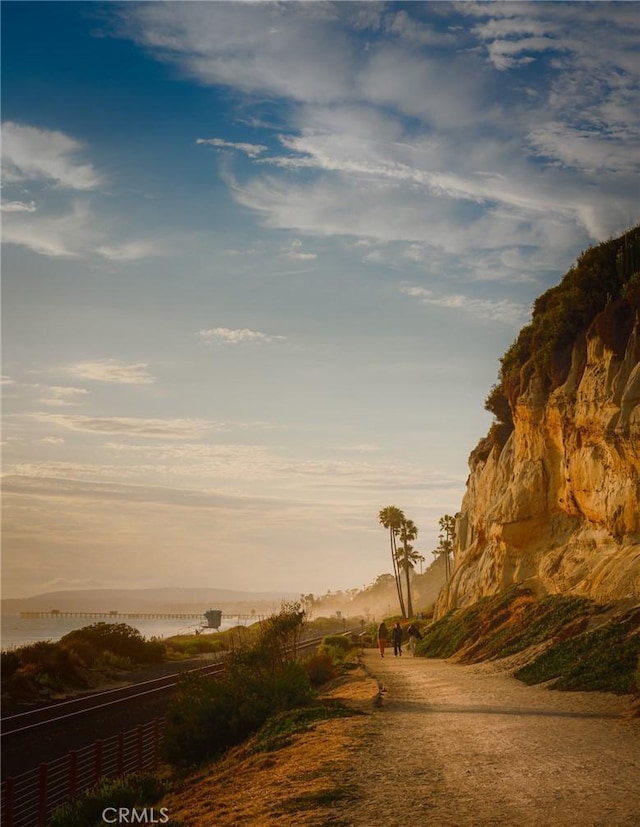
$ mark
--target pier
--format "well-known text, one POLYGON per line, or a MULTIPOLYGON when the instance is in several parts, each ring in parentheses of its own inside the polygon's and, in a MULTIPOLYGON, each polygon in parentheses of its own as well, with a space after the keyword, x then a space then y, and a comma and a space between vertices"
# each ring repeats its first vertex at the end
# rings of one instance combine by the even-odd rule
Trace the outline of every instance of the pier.
POLYGON ((79 612, 75 611, 68 611, 52 610, 50 611, 24 611, 20 612, 20 618, 83 618, 92 619, 105 618, 113 620, 128 619, 195 620, 204 620, 204 612, 200 613, 175 613, 153 612, 126 612, 110 611, 106 612, 84 611, 79 612))
POLYGON ((218 628, 223 617, 231 619, 260 621, 264 619, 264 615, 253 612, 249 614, 232 612, 223 614, 220 610, 211 610, 199 613, 172 613, 152 611, 142 612, 96 611, 65 611, 54 609, 47 611, 20 611, 20 617, 26 619, 84 618, 89 619, 106 619, 116 622, 120 620, 198 620, 203 622, 207 620, 210 628, 218 628), (208 617, 212 612, 212 618, 208 617))

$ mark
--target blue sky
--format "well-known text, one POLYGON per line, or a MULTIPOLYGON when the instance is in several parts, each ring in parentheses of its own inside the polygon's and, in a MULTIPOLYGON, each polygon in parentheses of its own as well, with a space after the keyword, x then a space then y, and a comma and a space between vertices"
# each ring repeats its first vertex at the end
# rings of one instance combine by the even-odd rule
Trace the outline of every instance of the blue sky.
POLYGON ((638 3, 114 3, 2 3, 4 597, 62 588, 200 586, 310 592, 362 586, 389 569, 386 535, 376 522, 379 509, 395 503, 419 526, 417 548, 431 560, 440 515, 458 511, 464 490, 468 455, 491 422, 482 404, 496 377, 500 357, 528 319, 532 300, 561 277, 582 250, 638 222, 639 115, 638 3))

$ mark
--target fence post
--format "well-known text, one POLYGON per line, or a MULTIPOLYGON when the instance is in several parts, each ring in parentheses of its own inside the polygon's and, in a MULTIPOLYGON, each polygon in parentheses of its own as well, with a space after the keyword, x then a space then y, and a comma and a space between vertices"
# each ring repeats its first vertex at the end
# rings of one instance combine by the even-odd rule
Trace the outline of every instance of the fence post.
POLYGON ((4 823, 5 827, 13 827, 13 809, 14 787, 14 778, 10 777, 4 781, 4 823))
POLYGON ((95 743, 95 752, 94 775, 94 780, 97 784, 102 775, 102 766, 103 744, 103 740, 97 740, 95 743))
POLYGON ((39 764, 38 783, 38 823, 39 827, 45 827, 46 823, 47 809, 47 787, 48 765, 44 763, 39 764))
POLYGON ((124 734, 119 732, 117 739, 117 755, 116 759, 117 771, 117 775, 120 777, 124 775, 124 734))
POLYGON ((77 750, 71 750, 68 754, 68 795, 69 801, 73 801, 75 799, 77 790, 77 750))
POLYGON ((160 719, 156 718, 154 721, 154 741, 153 764, 153 769, 156 770, 158 765, 159 757, 160 730, 160 719))
POLYGON ((137 738, 137 768, 138 772, 142 771, 143 767, 143 725, 138 725, 136 732, 137 738))

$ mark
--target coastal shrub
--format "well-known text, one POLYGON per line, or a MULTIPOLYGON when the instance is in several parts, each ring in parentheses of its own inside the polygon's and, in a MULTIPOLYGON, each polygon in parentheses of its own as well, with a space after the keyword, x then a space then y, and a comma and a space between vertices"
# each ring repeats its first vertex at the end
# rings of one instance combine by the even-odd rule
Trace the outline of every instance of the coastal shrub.
POLYGON ((81 673, 82 664, 76 656, 71 652, 50 641, 39 641, 13 650, 9 661, 13 671, 9 676, 3 675, 3 683, 8 677, 10 685, 19 683, 26 689, 25 680, 40 688, 59 689, 66 685, 81 687, 87 685, 81 673))
POLYGON ((529 685, 554 680, 553 688, 564 690, 599 690, 623 694, 633 692, 636 685, 637 664, 640 653, 640 612, 636 609, 622 618, 612 621, 604 627, 561 642, 544 652, 533 661, 516 672, 515 677, 529 685))
POLYGON ((99 622, 71 632, 61 638, 59 646, 72 651, 77 650, 88 665, 92 664, 106 651, 130 660, 134 663, 149 663, 162 661, 166 649, 160 641, 147 641, 138 630, 124 623, 113 624, 104 622, 99 622))
POLYGON ((219 756, 228 748, 239 743, 256 730, 272 715, 309 703, 313 696, 311 681, 302 664, 295 660, 296 643, 299 637, 304 617, 297 604, 290 604, 264 623, 254 644, 234 651, 228 656, 226 673, 216 681, 201 676, 187 675, 181 679, 177 693, 167 713, 164 743, 165 757, 174 766, 186 766, 219 756))
POLYGON ((495 423, 501 427, 492 433, 493 444, 502 447, 512 425, 512 413, 517 399, 535 375, 541 389, 548 392, 563 383, 568 375, 573 345, 592 328, 618 356, 624 351, 635 313, 640 306, 640 278, 637 273, 640 256, 640 227, 636 226, 619 238, 607 241, 586 250, 558 284, 539 296, 534 303, 531 322, 522 328, 517 338, 503 355, 497 383, 491 388, 484 405, 495 416, 495 423))
POLYGON ((323 702, 282 712, 270 717, 258 731, 252 743, 252 752, 265 752, 277 750, 291 743, 291 735, 311 728, 318 722, 336 718, 352 717, 361 713, 348 707, 336 700, 325 700, 323 702))
POLYGON ((3 681, 10 679, 14 673, 16 673, 20 666, 21 661, 19 649, 12 649, 10 650, 2 651, 0 654, 0 671, 3 681))
POLYGON ((170 638, 164 642, 165 647, 170 655, 175 654, 186 656, 196 656, 200 654, 221 652, 227 649, 225 641, 222 634, 196 635, 177 636, 170 638))
POLYGON ((308 703, 312 696, 311 681, 300 663, 291 662, 277 669, 256 671, 243 664, 233 664, 225 677, 215 682, 199 676, 187 676, 182 679, 178 692, 167 713, 164 742, 165 757, 174 766, 186 766, 217 757, 230 747, 240 743, 263 724, 270 715, 308 703))
POLYGON ((332 635, 330 636, 325 636, 322 641, 320 647, 325 647, 339 650, 346 653, 352 646, 350 639, 342 635, 332 635))
POLYGON ((328 682, 336 676, 336 666, 334 660, 330 654, 326 652, 320 652, 306 659, 302 663, 304 668, 312 686, 316 687, 328 682))
MULTIPOLYGON (((156 776, 132 774, 122 778, 106 778, 72 802, 59 807, 52 813, 49 823, 50 827, 102 827, 105 823, 101 815, 106 807, 121 808, 139 808, 150 807, 159 801, 168 791, 168 783, 156 776)), ((159 810, 155 818, 160 819, 159 810)))
POLYGON ((416 651, 418 655, 442 658, 450 657, 464 647, 470 647, 477 641, 483 639, 488 632, 503 623, 509 617, 509 606, 516 598, 531 595, 531 590, 522 587, 513 586, 497 595, 483 598, 470 607, 452 611, 423 630, 422 640, 417 644, 416 651))
POLYGON ((131 670, 134 666, 134 662, 129 658, 114 653, 109 650, 104 650, 96 660, 93 665, 97 671, 110 674, 119 671, 126 671, 131 670))
POLYGON ((538 600, 531 594, 521 594, 508 605, 503 612, 496 615, 482 637, 473 644, 465 648, 460 660, 464 662, 475 662, 479 660, 505 657, 554 637, 559 634, 566 636, 576 635, 586 627, 589 616, 601 610, 593 601, 582 597, 562 595, 548 595, 538 600))
POLYGON ((340 635, 324 636, 317 652, 326 654, 332 659, 334 663, 338 664, 343 662, 347 653, 354 647, 348 637, 340 635))

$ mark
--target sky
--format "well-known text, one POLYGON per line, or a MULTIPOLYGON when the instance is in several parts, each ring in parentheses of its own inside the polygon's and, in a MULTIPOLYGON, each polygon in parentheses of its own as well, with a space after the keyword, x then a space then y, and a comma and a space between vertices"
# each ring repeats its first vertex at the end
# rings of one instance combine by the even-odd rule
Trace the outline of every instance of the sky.
POLYGON ((387 534, 378 524, 379 509, 396 504, 419 528, 415 548, 432 561, 440 516, 459 511, 468 473, 468 456, 492 422, 483 402, 496 379, 500 358, 528 320, 533 299, 560 280, 582 250, 637 224, 640 151, 640 17, 638 3, 526 3, 175 2, 159 3, 11 2, 2 2, 3 597, 20 597, 58 589, 189 586, 308 593, 362 587, 390 569, 387 534))

